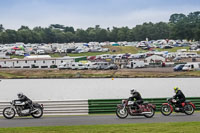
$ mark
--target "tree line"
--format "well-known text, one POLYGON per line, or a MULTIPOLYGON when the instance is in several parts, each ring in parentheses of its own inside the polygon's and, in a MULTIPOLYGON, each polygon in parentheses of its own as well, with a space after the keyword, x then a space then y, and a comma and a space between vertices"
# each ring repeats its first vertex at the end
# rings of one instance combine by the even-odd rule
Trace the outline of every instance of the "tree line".
POLYGON ((196 11, 188 14, 189 15, 181 14, 172 14, 170 17, 169 22, 165 22, 151 23, 153 22, 146 23, 146 22, 141 25, 137 25, 133 28, 123 27, 117 28, 119 27, 114 27, 105 29, 100 27, 100 25, 96 25, 95 27, 90 27, 85 30, 81 29, 75 29, 70 26, 66 26, 58 24, 51 24, 48 28, 39 27, 35 27, 32 29, 26 26, 21 26, 18 30, 6 29, 0 23, 0 43, 4 44, 7 43, 23 42, 26 43, 57 43, 80 42, 101 42, 110 41, 114 42, 121 41, 139 41, 146 40, 147 37, 149 40, 166 39, 182 39, 193 40, 200 41, 200 11, 196 11))

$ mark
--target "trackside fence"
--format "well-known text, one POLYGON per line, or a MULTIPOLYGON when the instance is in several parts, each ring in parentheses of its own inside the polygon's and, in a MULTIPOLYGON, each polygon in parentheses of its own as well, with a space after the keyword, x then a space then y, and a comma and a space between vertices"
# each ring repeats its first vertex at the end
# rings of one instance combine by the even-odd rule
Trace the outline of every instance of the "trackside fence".
MULTIPOLYGON (((88 100, 67 100, 63 101, 33 101, 38 103, 40 104, 43 104, 44 110, 44 115, 88 115, 88 100)), ((10 106, 9 102, 0 102, 0 116, 2 116, 3 109, 8 106, 10 106)))
MULTIPOLYGON (((121 100, 123 99, 90 99, 89 101, 88 99, 89 110, 89 114, 107 113, 114 113, 116 109, 117 104, 121 104, 121 100)), ((148 101, 148 102, 156 105, 156 110, 159 111, 160 111, 160 106, 161 108, 162 103, 166 103, 167 102, 166 99, 168 98, 148 98, 144 99, 144 101, 148 101)), ((196 110, 200 110, 200 97, 189 97, 185 99, 192 101, 191 102, 196 105, 196 110)))

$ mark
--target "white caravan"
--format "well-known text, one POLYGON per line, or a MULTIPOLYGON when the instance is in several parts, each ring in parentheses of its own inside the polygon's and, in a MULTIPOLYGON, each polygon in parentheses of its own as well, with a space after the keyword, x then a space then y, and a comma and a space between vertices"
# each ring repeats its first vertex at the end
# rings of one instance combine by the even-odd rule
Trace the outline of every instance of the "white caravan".
POLYGON ((125 67, 130 68, 143 68, 145 65, 144 61, 139 61, 136 60, 129 62, 129 64, 125 67))

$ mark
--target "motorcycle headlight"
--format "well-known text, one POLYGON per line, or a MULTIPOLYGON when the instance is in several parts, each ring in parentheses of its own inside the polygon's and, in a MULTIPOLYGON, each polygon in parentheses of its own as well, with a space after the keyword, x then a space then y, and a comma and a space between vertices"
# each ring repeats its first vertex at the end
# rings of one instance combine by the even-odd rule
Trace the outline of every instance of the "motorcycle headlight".
POLYGON ((176 103, 176 100, 174 99, 171 100, 173 101, 171 102, 176 103))
POLYGON ((122 100, 122 103, 126 102, 124 101, 126 100, 122 100))

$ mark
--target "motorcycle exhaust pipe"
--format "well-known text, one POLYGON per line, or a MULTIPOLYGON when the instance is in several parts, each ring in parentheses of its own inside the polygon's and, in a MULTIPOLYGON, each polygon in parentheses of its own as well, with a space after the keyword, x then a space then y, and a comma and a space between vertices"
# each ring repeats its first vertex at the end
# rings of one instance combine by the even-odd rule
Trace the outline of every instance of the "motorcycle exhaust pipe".
POLYGON ((143 112, 140 114, 151 114, 153 112, 143 112))

